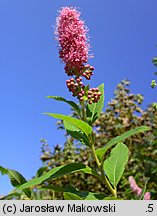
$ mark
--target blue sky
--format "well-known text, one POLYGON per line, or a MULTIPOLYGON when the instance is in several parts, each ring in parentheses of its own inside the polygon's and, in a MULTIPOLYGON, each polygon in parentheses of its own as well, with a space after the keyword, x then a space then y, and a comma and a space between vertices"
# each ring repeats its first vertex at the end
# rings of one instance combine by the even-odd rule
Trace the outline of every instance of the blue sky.
MULTIPOLYGON (((133 93, 142 93, 145 98, 143 108, 157 99, 157 90, 150 89, 150 83, 152 79, 156 78, 153 73, 157 69, 151 64, 152 57, 157 56, 157 31, 156 26, 157 15, 156 11, 157 5, 157 0, 101 0, 97 1, 91 0, 7 0, 0 0, 0 98, 1 102, 0 111, 0 150, 1 154, 0 159, 0 165, 6 167, 20 171, 27 179, 31 178, 42 164, 39 159, 41 146, 40 141, 41 138, 46 138, 51 147, 55 144, 63 144, 65 139, 63 131, 57 131, 56 126, 56 120, 41 114, 44 112, 56 112, 65 114, 69 114, 70 110, 67 105, 46 99, 46 95, 56 95, 65 97, 71 100, 71 96, 65 85, 66 75, 63 70, 64 66, 58 58, 58 52, 57 45, 53 35, 53 29, 58 9, 63 6, 77 6, 82 13, 82 17, 89 28, 90 39, 94 58, 90 62, 95 68, 95 74, 90 82, 91 86, 95 87, 104 82, 105 86, 105 106, 112 97, 115 87, 122 79, 126 78, 131 81, 131 89, 133 93)), ((8 178, 0 175, 0 194, 8 192, 11 188, 8 178)))

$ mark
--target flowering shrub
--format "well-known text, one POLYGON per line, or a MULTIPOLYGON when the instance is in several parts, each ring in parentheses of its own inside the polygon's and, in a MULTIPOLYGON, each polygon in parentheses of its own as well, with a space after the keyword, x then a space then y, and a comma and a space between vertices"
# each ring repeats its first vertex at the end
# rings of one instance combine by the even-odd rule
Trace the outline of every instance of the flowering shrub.
POLYGON ((96 166, 94 167, 87 166, 86 164, 74 162, 57 166, 45 173, 43 169, 38 170, 35 178, 28 181, 19 173, 16 171, 2 167, 0 167, 0 171, 4 174, 8 174, 10 178, 12 185, 16 187, 17 189, 10 193, 9 196, 16 194, 20 189, 30 199, 34 199, 34 195, 35 187, 39 186, 38 189, 47 190, 51 190, 64 193, 64 199, 77 199, 81 200, 90 199, 120 199, 117 195, 118 185, 122 176, 129 157, 129 149, 123 142, 128 138, 133 135, 150 130, 147 126, 141 126, 128 131, 104 143, 104 146, 96 149, 95 142, 96 139, 93 127, 94 122, 98 119, 102 111, 104 103, 104 85, 102 84, 95 88, 91 88, 83 83, 83 78, 90 80, 91 76, 93 75, 94 67, 88 64, 87 63, 89 55, 89 45, 86 34, 87 34, 87 27, 85 27, 84 22, 80 18, 80 13, 75 8, 63 7, 61 10, 57 19, 57 24, 55 32, 59 45, 59 55, 61 59, 65 64, 65 71, 67 75, 71 77, 66 83, 69 90, 78 100, 78 104, 77 104, 62 97, 54 96, 47 96, 49 98, 69 104, 75 111, 77 115, 76 118, 60 114, 48 113, 44 113, 48 116, 62 120, 65 128, 67 131, 73 138, 78 140, 90 150, 90 153, 94 160, 96 166), (75 173, 78 172, 82 172, 88 175, 94 176, 101 184, 106 186, 110 194, 109 197, 102 193, 94 193, 89 191, 83 192, 73 187, 63 188, 51 185, 47 187, 41 184, 49 179, 53 180, 69 174, 75 173), (108 150, 111 149, 110 155, 108 155, 108 150))

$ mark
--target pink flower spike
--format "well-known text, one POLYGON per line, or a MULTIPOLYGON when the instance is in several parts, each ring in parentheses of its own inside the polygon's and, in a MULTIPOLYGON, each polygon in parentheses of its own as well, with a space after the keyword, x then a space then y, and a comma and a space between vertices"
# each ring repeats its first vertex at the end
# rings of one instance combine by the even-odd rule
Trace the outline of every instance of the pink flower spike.
MULTIPOLYGON (((133 192, 138 196, 140 196, 142 192, 142 190, 136 183, 135 178, 134 180, 133 176, 129 176, 129 180, 130 186, 133 192)), ((144 200, 150 200, 151 196, 150 192, 146 192, 144 196, 144 200)))
POLYGON ((133 176, 129 176, 129 179, 130 187, 134 193, 138 196, 140 196, 140 195, 142 191, 142 190, 136 183, 135 178, 134 180, 133 176))
POLYGON ((75 9, 76 8, 68 7, 63 7, 59 12, 59 16, 57 17, 55 34, 57 37, 59 43, 60 49, 59 53, 62 60, 66 65, 67 71, 66 69, 67 74, 69 73, 68 68, 73 68, 74 70, 68 75, 77 75, 74 73, 81 73, 82 69, 82 66, 87 62, 89 55, 89 50, 90 46, 87 41, 88 41, 87 34, 88 28, 84 25, 84 21, 80 19, 80 12, 75 9))

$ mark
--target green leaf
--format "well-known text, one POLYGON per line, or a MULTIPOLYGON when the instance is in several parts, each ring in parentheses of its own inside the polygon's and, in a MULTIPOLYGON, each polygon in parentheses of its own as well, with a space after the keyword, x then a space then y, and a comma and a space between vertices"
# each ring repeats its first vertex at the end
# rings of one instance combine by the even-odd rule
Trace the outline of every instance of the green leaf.
POLYGON ((42 175, 44 175, 42 174, 48 170, 48 167, 44 166, 46 167, 42 167, 37 170, 35 178, 36 177, 40 177, 42 175))
POLYGON ((35 178, 20 186, 18 189, 23 190, 27 188, 32 187, 38 185, 47 180, 52 180, 65 175, 76 172, 81 172, 89 174, 92 174, 96 176, 98 175, 89 167, 81 163, 71 163, 69 164, 64 165, 57 167, 56 167, 39 177, 37 178, 35 178))
POLYGON ((102 193, 98 193, 86 192, 84 194, 82 191, 82 195, 84 198, 85 194, 86 193, 86 198, 85 196, 84 200, 103 200, 105 196, 106 195, 102 193))
POLYGON ((84 200, 103 200, 105 196, 105 194, 101 193, 94 193, 86 191, 77 191, 79 190, 74 187, 70 185, 67 185, 65 189, 65 192, 69 192, 76 195, 80 197, 84 200))
POLYGON ((21 192, 16 192, 18 191, 15 192, 13 191, 11 192, 7 195, 1 197, 0 200, 4 200, 13 199, 14 197, 14 200, 17 195, 18 197, 21 196, 21 192))
POLYGON ((80 197, 84 200, 103 200, 105 196, 105 194, 103 193, 94 193, 87 191, 83 191, 83 192, 78 190, 78 189, 70 185, 67 185, 65 189, 65 192, 69 192, 75 194, 80 197))
POLYGON ((71 124, 72 124, 86 134, 87 138, 90 134, 91 136, 92 130, 92 126, 91 128, 88 124, 81 120, 68 116, 60 114, 47 113, 43 113, 45 114, 52 117, 63 120, 64 121, 66 121, 70 123, 71 124))
POLYGON ((57 96, 47 96, 47 98, 50 98, 55 100, 64 102, 68 104, 80 115, 80 108, 79 107, 75 102, 66 100, 65 98, 57 96))
MULTIPOLYGON (((25 178, 17 171, 10 169, 5 168, 1 166, 0 165, 0 170, 2 174, 4 174, 8 175, 8 176, 10 179, 10 181, 13 186, 17 188, 21 185, 27 182, 25 178)), ((24 192, 27 196, 28 197, 30 198, 31 196, 31 191, 30 189, 26 189, 25 191, 24 189, 24 192)))
POLYGON ((13 186, 16 187, 17 187, 22 184, 26 182, 26 179, 18 172, 14 170, 8 169, 8 175, 13 186))
MULTIPOLYGON (((10 179, 12 185, 17 188, 21 185, 27 182, 25 178, 18 172, 14 170, 8 169, 8 175, 10 179)), ((30 198, 31 196, 31 191, 30 189, 26 189, 22 191, 24 191, 24 192, 27 196, 28 197, 30 198)))
POLYGON ((69 134, 74 138, 78 140, 82 143, 88 146, 89 146, 89 142, 88 138, 85 133, 84 133, 80 130, 74 125, 67 121, 63 121, 64 125, 65 128, 68 133, 69 134))
POLYGON ((141 132, 144 132, 150 130, 150 128, 146 126, 142 126, 138 127, 134 129, 132 129, 126 132, 121 135, 116 137, 111 140, 103 147, 96 150, 96 153, 99 159, 102 160, 103 160, 104 154, 105 156, 106 151, 119 142, 121 142, 133 135, 137 134, 141 132))
POLYGON ((76 188, 72 185, 66 185, 66 188, 65 186, 64 192, 77 193, 78 193, 78 189, 76 188))
POLYGON ((120 180, 120 179, 122 176, 126 165, 128 161, 128 156, 129 152, 127 146, 122 143, 118 143, 112 150, 110 154, 110 157, 104 161, 104 170, 109 180, 115 188, 120 180))
POLYGON ((90 192, 80 192, 74 193, 68 192, 64 192, 64 198, 67 200, 103 200, 104 198, 104 194, 98 194, 90 192))
POLYGON ((43 186, 38 188, 38 190, 51 190, 57 192, 64 192, 65 190, 65 189, 59 186, 53 185, 49 185, 47 186, 43 186))
POLYGON ((102 111, 104 104, 104 84, 102 84, 99 86, 98 87, 99 90, 102 94, 98 102, 96 103, 88 104, 86 110, 87 117, 89 121, 89 123, 90 121, 92 125, 99 116, 102 111))
POLYGON ((66 185, 65 189, 61 187, 54 185, 56 186, 52 185, 48 185, 50 186, 44 186, 40 188, 37 189, 42 190, 51 190, 57 192, 64 192, 64 198, 68 200, 80 200, 78 199, 85 200, 100 200, 104 199, 105 195, 102 193, 99 194, 90 192, 85 192, 87 191, 82 192, 78 191, 78 189, 74 188, 76 187, 70 185, 66 185))
POLYGON ((63 195, 64 195, 64 199, 67 200, 83 200, 81 197, 73 193, 68 192, 64 192, 63 195))
POLYGON ((155 66, 157 66, 157 57, 154 57, 152 61, 155 66))
POLYGON ((5 168, 1 166, 0 167, 0 171, 2 175, 4 175, 8 173, 8 170, 5 168))

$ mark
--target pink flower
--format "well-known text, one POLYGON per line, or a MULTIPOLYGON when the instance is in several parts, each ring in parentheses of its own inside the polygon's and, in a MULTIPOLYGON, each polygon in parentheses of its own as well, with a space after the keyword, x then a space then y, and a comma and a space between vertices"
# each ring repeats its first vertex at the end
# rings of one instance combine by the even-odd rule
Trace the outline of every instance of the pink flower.
MULTIPOLYGON (((138 196, 140 196, 142 192, 142 190, 136 183, 135 178, 134 180, 133 176, 129 176, 129 179, 130 187, 134 193, 138 196)), ((144 196, 144 200, 150 200, 151 196, 150 192, 146 192, 144 196)))
POLYGON ((139 197, 140 195, 142 191, 142 190, 136 183, 135 178, 134 180, 133 176, 129 176, 129 180, 130 186, 133 192, 137 194, 139 197))
POLYGON ((59 42, 60 49, 59 53, 60 57, 65 64, 66 62, 66 66, 65 69, 67 74, 72 76, 73 75, 80 76, 84 68, 84 63, 86 63, 88 59, 89 55, 89 48, 90 46, 87 41, 87 37, 86 35, 88 30, 86 26, 84 25, 84 21, 80 19, 80 12, 78 12, 75 8, 69 7, 63 7, 60 11, 56 21, 56 28, 55 33, 59 42))
POLYGON ((151 196, 150 192, 146 192, 144 196, 144 200, 150 200, 151 196))

